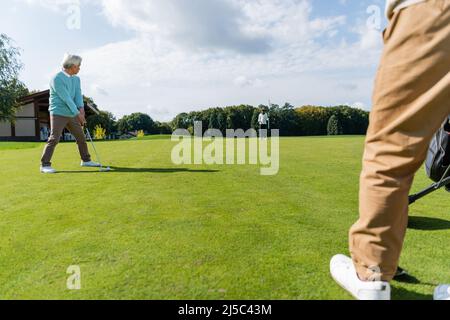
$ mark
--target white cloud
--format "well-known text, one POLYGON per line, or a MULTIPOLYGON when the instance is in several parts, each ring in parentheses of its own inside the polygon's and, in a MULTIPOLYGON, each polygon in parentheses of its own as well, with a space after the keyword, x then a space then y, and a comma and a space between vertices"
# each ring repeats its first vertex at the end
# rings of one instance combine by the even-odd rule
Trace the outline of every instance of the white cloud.
POLYGON ((250 79, 245 76, 238 76, 238 77, 234 79, 233 83, 237 86, 242 88, 247 87, 251 87, 260 88, 264 86, 264 82, 261 80, 257 78, 255 79, 250 79))
POLYGON ((147 111, 154 116, 156 116, 160 118, 165 116, 170 115, 170 111, 164 108, 160 107, 156 107, 152 105, 148 105, 147 107, 147 111))
POLYGON ((317 41, 323 34, 335 35, 338 28, 345 24, 346 18, 342 16, 310 19, 312 7, 310 1, 288 0, 277 0, 260 2, 256 0, 222 0, 212 1, 196 0, 192 6, 186 6, 184 1, 166 0, 157 0, 151 1, 137 0, 131 5, 126 0, 102 0, 104 12, 113 24, 133 29, 137 32, 136 38, 128 41, 110 44, 84 53, 91 62, 90 69, 106 70, 108 65, 114 65, 116 77, 105 77, 107 81, 117 79, 121 81, 130 76, 153 83, 160 81, 185 81, 187 77, 191 81, 235 79, 243 74, 250 78, 260 78, 266 75, 276 75, 328 68, 343 68, 351 66, 370 65, 377 54, 373 39, 377 37, 377 33, 359 31, 361 38, 360 42, 350 44, 346 42, 329 44, 317 41), (259 39, 262 45, 255 47, 251 41, 240 42, 240 40, 259 39), (200 3, 215 3, 199 11, 200 3), (270 50, 256 50, 266 47, 270 44, 270 50), (250 37, 250 33, 259 35, 250 37), (228 30, 224 25, 230 25, 228 30), (211 14, 215 18, 208 18, 211 14))
POLYGON ((59 12, 66 11, 69 6, 75 4, 79 4, 81 0, 17 0, 15 1, 23 2, 27 3, 29 5, 36 6, 40 6, 56 12, 59 12))
POLYGON ((360 35, 361 41, 360 39, 360 44, 361 50, 379 50, 381 47, 382 43, 382 39, 380 31, 366 26, 364 26, 359 28, 356 32, 360 35))
POLYGON ((98 85, 96 84, 92 84, 91 87, 91 91, 96 94, 101 94, 99 95, 107 96, 109 95, 107 91, 98 85))
POLYGON ((179 44, 188 46, 192 48, 205 48, 228 49, 233 51, 254 53, 263 52, 269 50, 269 37, 246 32, 242 25, 246 17, 240 8, 231 1, 223 0, 206 1, 202 0, 191 0, 187 1, 173 0, 133 0, 132 2, 124 0, 102 0, 104 13, 114 26, 121 26, 152 37, 156 36, 170 40, 179 44))
MULTIPOLYGON (((118 115, 136 111, 149 112, 167 121, 178 112, 234 103, 256 103, 266 101, 269 94, 294 103, 309 99, 308 103, 315 103, 313 92, 319 101, 325 95, 336 95, 336 101, 359 99, 367 93, 370 81, 364 80, 364 85, 355 86, 353 90, 334 91, 341 79, 336 79, 333 84, 326 76, 331 73, 373 67, 377 63, 381 46, 379 32, 362 27, 350 28, 348 18, 341 15, 323 17, 313 16, 313 0, 164 0, 96 0, 107 20, 115 27, 130 30, 135 34, 130 40, 112 43, 84 51, 83 83, 94 83, 85 90, 118 115), (349 30, 358 36, 358 40, 349 42, 343 35, 343 30, 349 30), (307 75, 314 75, 314 81, 309 81, 307 75)), ((63 8, 72 0, 20 0, 53 8, 63 8)), ((351 79, 349 86, 359 79, 351 79)), ((340 0, 341 5, 345 5, 346 1, 340 0)), ((345 84, 350 79, 342 79, 345 84)))
POLYGON ((362 102, 357 102, 350 104, 346 104, 351 106, 352 106, 352 107, 364 110, 368 110, 368 107, 362 102))

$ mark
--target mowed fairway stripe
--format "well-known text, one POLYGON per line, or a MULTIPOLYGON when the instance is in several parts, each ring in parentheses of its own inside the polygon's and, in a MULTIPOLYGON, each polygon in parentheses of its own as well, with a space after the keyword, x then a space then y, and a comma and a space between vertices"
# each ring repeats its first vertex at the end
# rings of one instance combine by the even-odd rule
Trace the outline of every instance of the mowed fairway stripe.
MULTIPOLYGON (((165 139, 106 142, 96 143, 104 164, 117 169, 110 173, 100 173, 95 170, 80 168, 76 145, 72 143, 59 145, 55 154, 54 167, 63 172, 53 176, 42 176, 39 172, 39 160, 43 145, 32 148, 13 150, 0 143, 1 190, 0 213, 0 298, 67 299, 351 299, 332 280, 328 271, 329 260, 335 253, 346 253, 348 229, 358 216, 358 188, 364 137, 316 138, 281 138, 280 174, 267 177, 260 176, 259 167, 250 165, 176 166, 170 162, 171 149, 177 144, 165 139), (82 289, 74 292, 66 288, 67 269, 70 265, 80 265, 82 289)), ((433 285, 450 281, 448 264, 450 260, 448 219, 449 195, 443 190, 419 202, 410 210, 416 224, 409 230, 401 263, 420 283, 394 283, 394 298, 427 299, 432 295, 433 285)), ((414 191, 430 184, 422 170, 415 181, 414 191)))

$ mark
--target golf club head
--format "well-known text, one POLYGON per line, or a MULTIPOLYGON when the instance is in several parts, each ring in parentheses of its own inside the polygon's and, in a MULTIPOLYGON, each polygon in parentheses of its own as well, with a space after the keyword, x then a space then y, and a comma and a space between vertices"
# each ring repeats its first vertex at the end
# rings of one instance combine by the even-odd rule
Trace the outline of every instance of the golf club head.
POLYGON ((105 167, 101 167, 100 170, 100 172, 110 172, 111 170, 111 168, 110 167, 106 167, 105 169, 105 167))

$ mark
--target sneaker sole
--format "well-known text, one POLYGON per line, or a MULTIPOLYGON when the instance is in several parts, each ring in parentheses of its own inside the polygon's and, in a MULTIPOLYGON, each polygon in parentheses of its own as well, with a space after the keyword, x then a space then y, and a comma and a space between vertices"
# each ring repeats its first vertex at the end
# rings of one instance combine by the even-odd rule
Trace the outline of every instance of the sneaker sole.
MULTIPOLYGON (((331 274, 331 276, 336 283, 349 294, 355 299, 359 301, 363 301, 358 297, 356 296, 352 293, 343 285, 331 274)), ((380 301, 382 300, 377 300, 380 301)), ((390 299, 389 301, 391 301, 390 299)))
POLYGON ((343 289, 348 293, 355 299, 359 301, 360 301, 360 299, 352 293, 342 284, 334 277, 332 273, 331 272, 331 276, 336 283, 343 289))

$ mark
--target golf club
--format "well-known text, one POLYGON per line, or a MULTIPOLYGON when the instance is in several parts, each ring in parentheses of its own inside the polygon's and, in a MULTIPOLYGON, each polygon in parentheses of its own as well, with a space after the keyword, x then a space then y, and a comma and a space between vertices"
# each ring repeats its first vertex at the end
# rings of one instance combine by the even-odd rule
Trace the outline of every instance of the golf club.
POLYGON ((100 172, 110 172, 111 170, 111 168, 109 167, 103 167, 101 160, 98 153, 91 135, 89 130, 86 125, 86 127, 85 127, 87 135, 91 143, 93 148, 96 155, 96 158, 100 165, 100 172))

